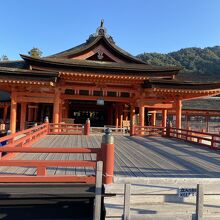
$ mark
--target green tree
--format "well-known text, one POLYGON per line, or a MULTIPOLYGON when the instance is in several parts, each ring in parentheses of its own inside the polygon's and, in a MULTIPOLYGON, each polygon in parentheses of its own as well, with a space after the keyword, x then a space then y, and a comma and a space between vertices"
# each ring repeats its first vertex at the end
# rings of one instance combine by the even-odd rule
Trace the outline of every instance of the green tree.
POLYGON ((166 66, 180 66, 183 68, 177 76, 178 79, 189 81, 220 81, 220 46, 216 46, 214 47, 208 47, 203 49, 194 47, 182 49, 178 51, 165 54, 155 53, 143 53, 138 55, 138 57, 149 64, 153 65, 166 66))
POLYGON ((8 55, 2 55, 0 59, 2 61, 8 61, 10 59, 6 56, 8 55))
POLYGON ((41 57, 42 56, 42 52, 39 48, 33 47, 28 53, 30 56, 35 57, 41 57))

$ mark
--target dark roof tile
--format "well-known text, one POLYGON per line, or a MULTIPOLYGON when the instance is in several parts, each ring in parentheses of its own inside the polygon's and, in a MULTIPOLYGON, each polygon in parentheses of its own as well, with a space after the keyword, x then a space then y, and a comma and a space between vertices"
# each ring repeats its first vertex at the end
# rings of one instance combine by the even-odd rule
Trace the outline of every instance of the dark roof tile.
POLYGON ((220 111, 220 97, 210 97, 212 98, 195 99, 191 100, 183 101, 183 109, 186 110, 211 110, 220 111))

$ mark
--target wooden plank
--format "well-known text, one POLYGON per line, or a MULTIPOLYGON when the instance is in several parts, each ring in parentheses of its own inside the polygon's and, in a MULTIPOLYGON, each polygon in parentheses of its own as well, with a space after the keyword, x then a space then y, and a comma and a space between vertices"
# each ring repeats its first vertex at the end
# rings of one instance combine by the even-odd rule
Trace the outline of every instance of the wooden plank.
MULTIPOLYGON (((180 177, 184 178, 189 177, 203 178, 213 177, 220 177, 220 154, 207 148, 202 148, 186 142, 173 139, 168 139, 160 137, 149 137, 145 138, 141 137, 132 137, 119 135, 115 135, 115 180, 120 181, 124 178, 133 177, 137 177, 141 178, 148 177, 180 177)), ((43 147, 44 146, 53 148, 62 146, 67 147, 79 147, 83 145, 93 148, 100 145, 102 135, 91 135, 87 137, 79 135, 47 135, 32 146, 37 147, 43 147)), ((29 154, 19 154, 13 159, 35 159, 33 160, 63 159, 67 160, 72 159, 95 159, 95 155, 87 154, 83 155, 65 154, 58 156, 54 154, 29 154)), ((4 168, 0 168, 0 172, 25 174, 29 175, 34 173, 36 169, 24 167, 20 168, 17 167, 13 168, 6 167, 4 168)), ((67 167, 65 170, 61 170, 58 172, 70 173, 74 174, 77 169, 77 175, 83 175, 92 173, 92 170, 85 168, 72 168, 67 167)), ((48 174, 55 174, 57 167, 48 169, 48 174)))

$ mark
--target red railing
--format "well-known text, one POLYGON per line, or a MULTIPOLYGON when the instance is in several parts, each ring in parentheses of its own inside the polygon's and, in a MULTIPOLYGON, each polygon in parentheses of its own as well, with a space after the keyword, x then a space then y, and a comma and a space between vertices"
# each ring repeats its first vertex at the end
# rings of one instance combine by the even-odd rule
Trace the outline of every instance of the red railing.
MULTIPOLYGON (((89 167, 96 168, 96 161, 82 160, 24 160, 0 160, 0 167, 5 166, 13 167, 14 166, 19 167, 23 167, 23 166, 32 168, 36 167, 37 172, 36 176, 32 176, 16 175, 17 174, 9 175, 0 175, 0 182, 13 182, 11 181, 20 182, 76 182, 95 183, 95 176, 73 176, 67 175, 51 176, 47 176, 47 171, 46 173, 48 167, 89 167)), ((27 148, 5 147, 0 148, 0 152, 33 153, 89 153, 100 154, 101 150, 100 148, 47 148, 41 147, 27 148)))
POLYGON ((140 126, 134 125, 133 128, 133 135, 142 136, 158 135, 164 135, 165 133, 165 127, 155 126, 140 126))
POLYGON ((27 145, 31 145, 31 144, 44 136, 48 133, 48 124, 44 123, 46 124, 44 124, 37 126, 21 131, 17 132, 13 134, 8 135, 1 138, 0 139, 0 143, 4 143, 4 142, 9 146, 22 147, 27 145))
MULTIPOLYGON (((40 146, 42 147, 31 147, 27 148, 22 146, 28 146, 32 143, 48 133, 50 125, 49 123, 45 123, 45 124, 29 129, 1 138, 0 141, 8 141, 9 143, 5 146, 0 148, 0 167, 6 166, 13 167, 23 167, 23 166, 32 168, 35 167, 38 173, 34 176, 17 175, 16 173, 12 175, 0 175, 0 182, 76 182, 95 183, 95 176, 72 176, 68 175, 60 176, 48 176, 46 172, 48 167, 91 167, 96 168, 96 161, 103 161, 103 182, 106 184, 112 183, 113 179, 114 163, 114 144, 108 142, 111 138, 109 140, 109 134, 104 134, 107 136, 102 140, 107 140, 101 144, 101 148, 89 148, 81 147, 69 148, 61 147, 51 148, 40 146), (16 153, 83 153, 81 154, 88 153, 96 154, 96 160, 31 160, 8 160, 16 153), (17 140, 13 140, 20 135, 24 135, 17 140), (6 153, 8 154, 2 157, 2 153, 6 153)), ((56 127, 53 129, 61 129, 61 127, 56 127)), ((63 131, 64 135, 67 132, 63 131)), ((60 125, 58 124, 52 124, 55 125, 60 125)))
POLYGON ((171 127, 169 128, 168 126, 167 131, 167 137, 173 137, 184 140, 189 141, 194 143, 198 143, 211 148, 214 149, 220 149, 220 136, 219 134, 215 134, 204 132, 195 131, 187 129, 179 129, 171 127))
POLYGON ((61 123, 57 124, 53 123, 49 123, 48 132, 48 134, 63 134, 74 135, 78 134, 80 135, 84 134, 84 132, 82 124, 67 124, 61 123))

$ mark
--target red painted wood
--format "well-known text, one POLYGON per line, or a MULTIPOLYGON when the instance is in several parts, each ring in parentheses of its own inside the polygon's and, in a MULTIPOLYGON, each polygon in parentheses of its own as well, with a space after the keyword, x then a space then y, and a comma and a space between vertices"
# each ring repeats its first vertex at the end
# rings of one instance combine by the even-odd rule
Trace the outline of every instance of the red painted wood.
POLYGON ((0 175, 0 183, 74 183, 72 182, 79 183, 95 183, 95 176, 71 176, 67 175, 59 176, 30 176, 12 175, 0 175))
POLYGON ((102 142, 101 146, 102 150, 103 168, 103 183, 105 184, 109 184, 113 183, 114 169, 114 144, 103 144, 102 142))
POLYGON ((79 148, 66 148, 58 147, 54 148, 48 147, 41 147, 27 148, 9 147, 1 147, 0 150, 0 152, 9 152, 26 153, 99 153, 100 149, 101 148, 83 148, 85 147, 79 148))
POLYGON ((1 160, 0 162, 0 166, 25 166, 36 167, 41 166, 46 167, 59 166, 64 167, 69 166, 86 167, 96 167, 96 161, 78 160, 65 160, 67 161, 61 160, 43 160, 45 161, 37 160, 1 160))

